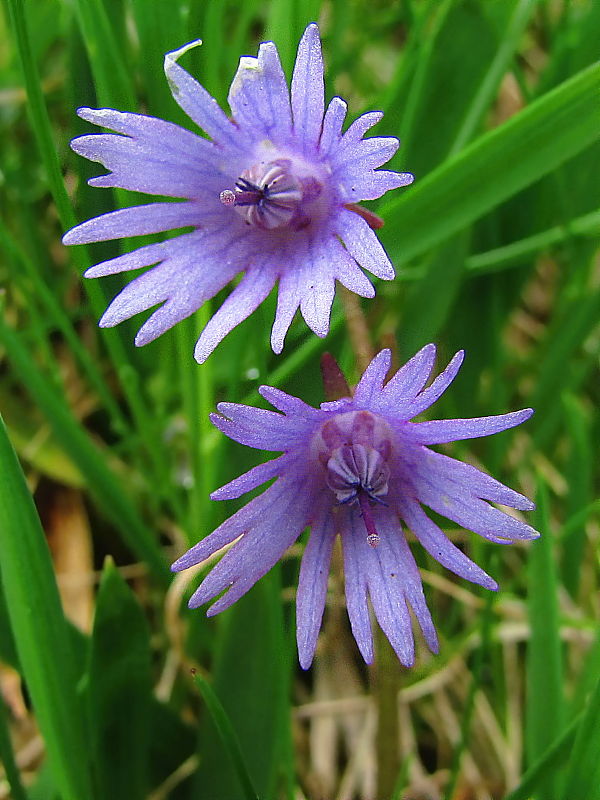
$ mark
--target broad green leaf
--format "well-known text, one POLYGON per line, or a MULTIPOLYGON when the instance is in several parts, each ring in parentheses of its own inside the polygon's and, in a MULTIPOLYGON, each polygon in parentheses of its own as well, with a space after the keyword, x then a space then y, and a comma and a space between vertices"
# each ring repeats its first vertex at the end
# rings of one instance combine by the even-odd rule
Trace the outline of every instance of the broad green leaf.
POLYGON ((77 701, 75 689, 77 674, 67 627, 61 606, 47 543, 21 468, 7 436, 3 422, 0 418, 0 566, 3 587, 22 672, 32 701, 37 721, 45 741, 48 761, 55 782, 64 800, 80 800, 93 797, 89 783, 89 767, 83 716, 77 701))
POLYGON ((548 173, 592 143, 598 134, 598 118, 593 112, 600 83, 600 64, 586 69, 528 106, 501 126, 485 134, 395 199, 384 202, 378 210, 387 221, 381 235, 393 260, 403 263, 425 252, 481 217, 503 201, 548 173))
POLYGON ((90 651, 87 691, 96 790, 99 800, 145 800, 148 791, 150 705, 152 700, 149 631, 143 612, 138 601, 109 558, 104 567, 98 595, 90 651))

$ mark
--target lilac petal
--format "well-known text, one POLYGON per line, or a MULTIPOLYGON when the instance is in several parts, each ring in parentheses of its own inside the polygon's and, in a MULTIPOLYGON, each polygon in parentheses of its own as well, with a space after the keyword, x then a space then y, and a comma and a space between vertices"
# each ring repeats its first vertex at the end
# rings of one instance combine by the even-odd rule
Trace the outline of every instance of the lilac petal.
MULTIPOLYGON (((122 112, 111 109, 96 109, 81 107, 76 111, 79 117, 93 124, 119 133, 127 137, 139 144, 145 144, 152 151, 157 151, 157 140, 169 154, 182 154, 190 160, 196 159, 207 165, 218 151, 213 143, 178 125, 152 116, 129 112, 122 112)), ((90 135, 75 138, 72 143, 78 143, 83 139, 91 139, 90 135)))
POLYGON ((371 111, 360 116, 351 124, 343 136, 339 147, 337 151, 340 155, 347 149, 355 146, 363 137, 365 133, 383 118, 383 112, 377 111, 371 111))
MULTIPOLYGON (((208 265, 206 269, 210 272, 214 264, 218 263, 221 274, 223 273, 223 264, 226 251, 236 244, 236 240, 227 235, 227 224, 223 223, 220 228, 212 229, 209 234, 204 230, 198 230, 156 243, 143 246, 127 253, 100 263, 86 270, 84 277, 93 278, 116 274, 141 268, 169 260, 179 260, 182 265, 182 273, 188 280, 202 278, 191 264, 202 255, 208 265)), ((238 270, 237 268, 230 274, 235 275, 238 270)))
POLYGON ((300 306, 299 273, 291 268, 281 273, 279 285, 275 318, 271 333, 271 346, 274 353, 278 354, 282 352, 285 338, 296 312, 300 306))
POLYGON ((305 419, 292 416, 288 416, 268 410, 236 403, 220 402, 217 406, 218 411, 233 422, 249 431, 260 434, 266 429, 267 433, 279 434, 285 432, 303 436, 313 429, 313 424, 305 419))
POLYGON ((306 281, 302 291, 302 296, 300 304, 300 309, 304 319, 311 330, 320 338, 324 338, 329 330, 330 314, 335 292, 335 282, 332 276, 328 274, 330 265, 323 262, 320 257, 316 257, 312 265, 306 265, 306 274, 313 265, 314 275, 306 281))
POLYGON ((415 442, 425 445, 437 444, 491 435, 519 425, 531 417, 533 410, 529 408, 501 415, 467 419, 435 420, 411 424, 410 436, 415 442))
MULTIPOLYGON (((179 295, 166 300, 162 306, 152 313, 148 319, 142 324, 135 337, 134 342, 135 346, 141 347, 155 340, 168 330, 197 311, 204 301, 197 296, 179 295)), ((108 317, 104 316, 98 325, 102 327, 112 327, 107 322, 108 317)))
POLYGON ((190 608, 194 608, 206 602, 227 588, 227 593, 208 610, 207 615, 212 616, 229 607, 251 588, 258 579, 265 575, 297 538, 307 523, 310 512, 310 502, 312 498, 302 483, 287 481, 286 499, 267 515, 263 515, 225 555, 206 577, 189 601, 190 608))
POLYGON ((362 141, 350 148, 344 149, 339 157, 333 159, 336 167, 336 172, 342 173, 343 169, 360 174, 366 170, 371 171, 380 167, 391 159, 398 149, 399 141, 393 137, 373 137, 362 141))
POLYGON ((285 499, 289 490, 289 482, 282 479, 266 489, 262 494, 250 501, 232 516, 226 520, 214 531, 191 548, 171 565, 171 571, 178 572, 200 563, 231 542, 251 527, 255 520, 265 516, 265 512, 274 507, 278 507, 285 499))
POLYGON ((489 501, 509 506, 522 511, 530 511, 535 508, 535 504, 521 494, 511 489, 489 475, 471 465, 434 451, 426 450, 423 455, 423 460, 417 465, 417 471, 430 477, 435 476, 435 480, 443 488, 446 482, 460 486, 462 491, 468 487, 468 493, 489 501))
POLYGON ((457 352, 443 372, 438 375, 429 387, 422 391, 408 407, 407 412, 409 419, 417 415, 435 403, 450 385, 456 376, 462 364, 464 357, 464 351, 457 352))
POLYGON ((302 558, 297 591, 296 606, 297 643, 300 663, 303 669, 309 669, 313 659, 326 601, 328 578, 332 551, 336 534, 331 510, 322 514, 313 524, 309 540, 302 558))
POLYGON ((352 631, 362 656, 367 664, 372 664, 374 657, 373 639, 367 599, 367 580, 365 572, 364 546, 366 542, 366 537, 362 532, 358 535, 352 511, 348 509, 346 523, 341 530, 344 562, 344 573, 346 604, 352 631))
POLYGON ((260 464, 211 493, 210 498, 215 501, 234 499, 256 488, 267 481, 281 474, 289 460, 285 454, 264 463, 260 464))
POLYGON ((349 169, 342 172, 341 168, 336 174, 339 178, 340 185, 345 203, 355 203, 360 201, 377 199, 387 192, 411 184, 414 180, 414 176, 409 173, 399 173, 385 170, 361 171, 359 166, 355 171, 349 169))
POLYGON ((441 529, 428 517, 417 503, 402 499, 398 504, 399 509, 407 525, 417 538, 419 542, 430 555, 443 566, 458 576, 492 591, 498 591, 498 585, 488 574, 472 561, 448 539, 441 529))
MULTIPOLYGON (((173 254, 162 263, 131 281, 115 298, 105 312, 99 323, 100 327, 111 327, 157 304, 167 300, 172 301, 164 311, 158 312, 145 323, 142 334, 138 334, 138 345, 149 342, 154 335, 159 335, 178 319, 183 319, 197 309, 207 299, 213 296, 233 278, 237 268, 230 266, 226 269, 215 260, 206 262, 202 274, 196 270, 197 256, 194 248, 182 255, 180 246, 173 254)), ((169 240, 169 244, 179 240, 169 240)))
POLYGON ((81 244, 156 233, 167 231, 189 226, 198 226, 202 220, 202 208, 194 202, 159 202, 116 210, 89 220, 73 228, 64 235, 62 240, 65 245, 81 244))
POLYGON ((297 443, 302 434, 288 418, 274 412, 231 404, 221 403, 217 406, 221 413, 227 415, 226 417, 215 414, 210 415, 211 422, 228 437, 242 444, 258 449, 273 451, 285 451, 297 443), (244 408, 247 413, 243 413, 244 408))
POLYGON ((376 618, 402 664, 409 667, 414 664, 414 640, 412 632, 411 620, 406 603, 402 575, 406 566, 399 559, 393 546, 395 538, 403 538, 403 533, 397 521, 395 531, 390 524, 384 532, 377 524, 378 533, 383 534, 377 547, 373 548, 367 542, 363 523, 356 514, 356 524, 352 534, 357 538, 356 549, 361 550, 365 565, 368 587, 376 618))
POLYGON ((308 405, 301 400, 274 387, 264 385, 259 387, 258 392, 264 398, 272 405, 280 411, 290 416, 300 416, 311 419, 319 419, 323 417, 318 410, 308 405))
POLYGON ((112 327, 135 315, 169 299, 178 276, 182 262, 178 261, 167 261, 135 278, 121 290, 109 305, 99 322, 99 326, 103 328, 112 327))
POLYGON ((369 406, 373 398, 381 392, 385 378, 390 368, 391 362, 391 351, 388 349, 384 349, 375 356, 365 370, 354 392, 354 401, 359 406, 369 406))
POLYGON ((353 212, 342 209, 335 222, 335 229, 337 234, 343 242, 346 248, 358 264, 380 278, 387 280, 393 279, 395 274, 391 263, 378 239, 365 220, 353 212))
POLYGON ((271 335, 271 342, 274 352, 281 353, 285 336, 293 319, 296 310, 300 307, 306 322, 318 336, 325 336, 328 330, 330 310, 335 288, 334 279, 335 264, 331 264, 328 259, 329 245, 325 245, 308 235, 301 236, 297 234, 294 253, 284 253, 282 257, 290 259, 280 278, 276 313, 271 335))
POLYGON ((413 400, 428 380, 435 361, 436 349, 435 344, 429 344, 424 347, 395 373, 384 387, 381 395, 386 404, 392 411, 392 403, 396 407, 400 404, 413 400))
POLYGON ((405 598, 415 614, 429 648, 434 653, 439 652, 439 647, 437 635, 431 615, 426 603, 420 574, 412 553, 403 533, 400 531, 401 535, 394 535, 399 527, 399 522, 391 510, 380 509, 381 522, 377 524, 383 539, 388 540, 390 547, 395 553, 395 560, 402 570, 400 574, 405 598))
POLYGON ((291 100, 294 124, 294 132, 305 153, 317 147, 321 131, 324 112, 324 92, 323 65, 318 25, 313 23, 308 25, 300 41, 291 84, 291 100))
POLYGON ((271 41, 260 45, 257 58, 245 56, 240 59, 240 63, 229 92, 228 101, 234 118, 237 124, 249 131, 253 131, 258 137, 272 139, 275 135, 280 139, 289 139, 292 128, 292 120, 288 86, 279 58, 276 46, 271 41))
POLYGON ((244 147, 243 137, 238 133, 239 129, 231 122, 213 97, 185 70, 176 61, 189 50, 201 44, 199 39, 165 55, 164 64, 165 74, 174 99, 192 120, 213 139, 221 145, 227 145, 238 150, 244 147))
POLYGON ((465 496, 464 487, 454 487, 446 484, 441 489, 435 483, 435 475, 432 482, 420 475, 412 474, 417 499, 441 515, 455 522, 459 525, 497 543, 509 543, 513 540, 531 540, 539 537, 538 533, 529 525, 491 506, 486 502, 475 497, 465 496))
POLYGON ((347 105, 344 100, 338 97, 333 97, 328 106, 324 116, 319 146, 319 151, 323 157, 334 153, 337 145, 341 139, 342 128, 347 112, 347 105))
POLYGON ((100 263, 86 270, 83 277, 89 278, 104 277, 153 265, 166 260, 182 257, 185 249, 194 248, 200 237, 198 232, 190 233, 166 241, 140 247, 132 251, 100 263))
POLYGON ((197 362, 201 364, 205 361, 224 337, 235 327, 248 317, 264 300, 273 288, 275 281, 275 275, 272 270, 262 269, 250 269, 244 279, 232 292, 220 308, 211 318, 203 330, 196 344, 194 355, 197 362))
POLYGON ((160 138, 160 131, 155 131, 153 136, 140 139, 114 134, 92 134, 79 137, 71 142, 72 150, 90 160, 100 162, 110 173, 88 180, 89 185, 99 187, 118 187, 150 194, 197 199, 215 196, 218 203, 218 193, 227 186, 229 179, 215 168, 216 151, 205 153, 205 141, 197 136, 198 146, 194 149, 181 143, 179 137, 171 133, 160 138))
POLYGON ((371 298, 375 296, 375 289, 373 285, 365 275, 355 261, 337 238, 331 238, 327 244, 324 244, 330 264, 333 267, 335 276, 339 282, 351 291, 363 297, 371 298))

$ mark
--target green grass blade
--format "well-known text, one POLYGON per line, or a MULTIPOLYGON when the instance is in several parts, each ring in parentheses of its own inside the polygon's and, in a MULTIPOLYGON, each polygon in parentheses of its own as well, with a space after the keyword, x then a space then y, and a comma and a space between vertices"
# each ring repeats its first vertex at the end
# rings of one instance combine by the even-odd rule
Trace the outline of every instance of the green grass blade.
POLYGON ((472 137, 483 116, 494 100, 499 84, 509 65, 517 49, 528 22, 539 0, 518 0, 505 32, 500 41, 498 49, 480 86, 463 119, 461 126, 449 151, 449 156, 454 155, 460 151, 472 137))
MULTIPOLYGON (((575 395, 568 395, 563 398, 565 422, 570 434, 571 451, 565 477, 570 488, 567 511, 571 516, 589 505, 594 500, 594 476, 596 456, 596 449, 593 443, 594 439, 590 416, 581 402, 575 395)), ((584 558, 587 537, 585 528, 583 524, 562 540, 562 570, 565 586, 573 598, 577 599, 580 583, 580 573, 584 558)))
MULTIPOLYGON (((217 652, 213 669, 213 685, 229 721, 235 728, 238 744, 255 790, 264 798, 280 797, 274 790, 283 760, 284 741, 289 732, 289 710, 287 679, 289 667, 288 644, 283 634, 283 618, 281 606, 279 568, 275 568, 266 576, 219 621, 217 652), (239 681, 239 667, 251 649, 255 649, 252 664, 247 666, 243 683, 239 681)), ((225 753, 215 740, 213 725, 205 724, 201 733, 199 754, 203 762, 198 770, 196 787, 215 800, 225 800, 236 795, 236 784, 228 765, 233 753, 225 753)))
POLYGON ((483 253, 474 254, 467 259, 466 270, 472 273, 481 274, 498 271, 523 262, 530 258, 540 251, 568 241, 575 237, 597 237, 600 232, 600 211, 594 211, 573 219, 566 223, 483 253))
MULTIPOLYGON (((556 773, 572 751, 574 741, 583 718, 582 711, 553 742, 544 754, 525 772, 519 785, 505 796, 503 800, 530 800, 537 787, 545 778, 549 774, 556 773)), ((563 800, 574 800, 576 796, 572 796, 563 800)))
POLYGON ((89 768, 85 744, 84 723, 75 690, 77 677, 65 620, 62 610, 46 540, 20 466, 0 417, 0 560, 4 590, 20 662, 39 726, 45 741, 48 761, 56 784, 64 800, 80 800, 93 797, 89 781, 89 768))
POLYGON ((386 226, 382 231, 382 238, 393 260, 404 262, 428 250, 479 218, 503 201, 548 173, 592 143, 597 138, 598 128, 597 119, 592 112, 600 83, 600 65, 593 65, 534 102, 504 124, 480 137, 456 156, 447 161, 399 197, 382 204, 378 210, 386 220, 386 226))
POLYGON ((97 791, 97 798, 109 800, 145 800, 148 788, 149 724, 152 695, 150 646, 148 626, 139 602, 117 570, 111 560, 106 560, 97 598, 90 652, 87 692, 97 791))
POLYGON ((32 261, 0 220, 0 243, 11 256, 14 282, 22 282, 25 276, 31 283, 35 297, 42 307, 46 316, 63 335, 71 351, 76 357, 88 378, 108 412, 116 429, 122 433, 127 429, 127 424, 121 411, 91 355, 82 344, 77 332, 69 317, 32 261))
POLYGON ((7 722, 7 716, 5 702, 0 694, 0 761, 3 765, 7 781, 11 791, 11 797, 15 800, 27 800, 27 796, 25 790, 21 781, 19 771, 14 758, 14 754, 7 722))
POLYGON ((58 154, 40 82, 39 75, 32 53, 23 0, 7 0, 9 17, 20 61, 28 99, 27 108, 32 126, 47 174, 48 183, 58 210, 59 216, 65 229, 72 227, 76 222, 68 195, 64 185, 58 154))
MULTIPOLYGON (((122 49, 119 45, 102 0, 77 0, 75 5, 82 36, 85 42, 96 85, 98 100, 102 106, 120 109, 135 109, 135 103, 132 84, 122 49)), ((156 54, 158 59, 161 54, 156 54)))
MULTIPOLYGON (((541 478, 538 483, 537 502, 534 524, 541 534, 541 538, 530 547, 529 554, 528 589, 531 632, 527 655, 527 688, 526 747, 529 763, 537 762, 551 745, 556 733, 562 730, 564 721, 563 675, 557 593, 558 587, 552 536, 549 523, 549 504, 546 487, 541 478)), ((540 780, 534 797, 544 800, 558 796, 556 776, 550 773, 540 780)))
POLYGON ((194 672, 194 680, 202 696, 225 748, 231 759, 240 784, 243 789, 243 796, 248 800, 260 800, 254 788, 242 755, 238 740, 234 729, 221 703, 209 684, 199 673, 194 672))
POLYGON ((585 800, 600 800, 600 681, 599 679, 591 697, 578 730, 567 772, 565 789, 561 800, 574 800, 574 798, 585 798, 585 800))
POLYGON ((57 439, 85 477, 92 493, 102 510, 112 521, 133 553, 146 562, 151 572, 165 584, 170 583, 170 573, 156 540, 151 534, 122 488, 121 481, 110 470, 103 455, 71 413, 64 401, 44 378, 30 354, 17 335, 0 318, 0 336, 15 371, 50 423, 57 439))
POLYGON ((452 237, 433 254, 423 278, 411 287, 406 294, 405 309, 402 320, 402 352, 409 356, 429 342, 434 341, 446 320, 458 293, 465 268, 469 242, 469 237, 466 232, 452 237), (435 291, 442 283, 444 287, 444 292, 435 291))

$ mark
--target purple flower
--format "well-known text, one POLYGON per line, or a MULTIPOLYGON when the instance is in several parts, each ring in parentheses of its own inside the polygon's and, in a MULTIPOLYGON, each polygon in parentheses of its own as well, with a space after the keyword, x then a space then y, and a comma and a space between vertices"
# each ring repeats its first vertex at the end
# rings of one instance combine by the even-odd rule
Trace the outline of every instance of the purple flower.
POLYGON ((429 449, 429 445, 485 436, 519 425, 534 413, 529 409, 492 417, 416 422, 409 421, 433 404, 453 381, 463 360, 463 351, 457 353, 444 371, 425 388, 435 360, 435 346, 425 346, 386 383, 391 358, 389 349, 381 351, 366 369, 352 397, 323 403, 318 410, 275 388, 262 386, 259 393, 282 413, 222 402, 211 421, 230 438, 253 448, 284 452, 281 456, 256 467, 213 493, 213 500, 236 498, 275 477, 275 482, 174 563, 173 571, 186 570, 241 537, 204 579, 188 603, 193 609, 227 590, 207 611, 211 616, 229 607, 277 562, 307 525, 312 531, 302 559, 297 596, 297 641, 301 666, 306 669, 312 662, 326 599, 329 564, 336 534, 340 534, 344 553, 346 603, 353 633, 365 661, 373 661, 373 645, 368 603, 369 597, 376 617, 402 663, 408 666, 414 662, 414 645, 409 608, 413 611, 431 651, 438 652, 437 635, 426 603, 417 566, 407 541, 403 525, 410 530, 430 555, 457 575, 494 591, 498 584, 454 545, 422 507, 426 507, 496 543, 533 539, 539 535, 528 525, 491 505, 490 501, 522 510, 532 510, 534 503, 478 469, 429 449))
POLYGON ((184 202, 161 202, 121 209, 90 220, 66 233, 65 244, 79 244, 192 227, 192 231, 159 243, 147 245, 89 268, 85 277, 100 277, 145 267, 153 267, 130 282, 110 304, 100 321, 100 327, 111 327, 143 311, 159 306, 141 326, 134 343, 144 345, 190 315, 243 272, 243 278, 205 327, 196 345, 195 358, 202 363, 229 331, 250 315, 279 281, 278 302, 271 338, 272 349, 280 354, 287 332, 298 307, 310 328, 320 337, 327 335, 336 279, 360 296, 373 297, 376 291, 360 267, 387 281, 395 276, 392 266, 371 227, 378 218, 355 204, 411 183, 413 175, 376 169, 391 159, 400 142, 392 137, 362 139, 366 132, 382 118, 380 111, 362 115, 342 133, 347 107, 342 98, 334 97, 325 111, 322 55, 318 27, 311 23, 300 41, 291 84, 291 98, 275 44, 261 43, 257 58, 242 56, 228 95, 231 120, 212 98, 176 61, 198 41, 165 55, 165 73, 175 101, 210 138, 205 138, 164 120, 106 109, 78 109, 81 118, 120 134, 91 134, 74 139, 71 147, 78 153, 105 166, 110 173, 91 179, 91 186, 116 187, 175 198, 184 198, 184 202))

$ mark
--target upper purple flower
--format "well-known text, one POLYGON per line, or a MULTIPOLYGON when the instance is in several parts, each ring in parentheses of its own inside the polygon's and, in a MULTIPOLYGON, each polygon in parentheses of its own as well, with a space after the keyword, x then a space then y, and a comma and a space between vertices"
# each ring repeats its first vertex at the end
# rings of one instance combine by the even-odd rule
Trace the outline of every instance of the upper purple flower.
POLYGON ((261 386, 260 394, 282 413, 222 402, 211 419, 217 428, 236 441, 254 448, 284 452, 280 457, 256 467, 213 493, 212 499, 233 499, 276 477, 274 483, 173 564, 176 572, 201 562, 221 548, 241 537, 205 578, 188 603, 195 608, 227 590, 208 610, 209 616, 228 608, 274 565, 307 525, 312 531, 302 559, 297 596, 297 638, 300 662, 305 669, 312 663, 326 598, 329 566, 335 536, 340 534, 344 553, 346 603, 354 636, 365 661, 371 663, 374 655, 368 601, 369 596, 377 620, 404 665, 414 663, 414 644, 409 607, 416 617, 431 651, 438 652, 437 636, 425 599, 418 569, 405 536, 403 523, 432 557, 459 576, 496 591, 496 582, 457 548, 423 509, 422 505, 496 543, 533 539, 539 536, 529 525, 489 504, 494 503, 530 511, 534 503, 478 469, 429 449, 429 445, 489 435, 518 425, 532 416, 531 409, 486 418, 409 422, 435 402, 454 379, 464 358, 459 351, 444 371, 426 388, 435 358, 435 345, 426 345, 386 383, 391 361, 389 349, 379 353, 364 373, 352 397, 321 404, 319 411, 272 387, 261 386))
POLYGON ((261 43, 257 57, 242 57, 227 98, 233 118, 227 116, 212 97, 176 61, 198 41, 165 55, 165 71, 174 99, 210 139, 153 117, 104 109, 78 109, 81 118, 122 135, 96 134, 77 137, 71 144, 76 152, 107 167, 109 173, 90 180, 92 186, 115 187, 186 200, 182 202, 160 202, 118 210, 87 221, 65 234, 65 244, 78 244, 191 227, 193 231, 157 244, 147 245, 87 269, 86 277, 98 277, 151 266, 150 270, 131 281, 111 303, 99 324, 109 328, 140 312, 160 305, 141 327, 134 342, 143 346, 191 314, 243 271, 245 276, 202 331, 195 350, 195 358, 202 363, 226 334, 255 310, 279 280, 277 309, 271 336, 272 349, 278 354, 297 308, 318 337, 327 335, 336 279, 361 296, 374 297, 374 288, 360 267, 383 279, 392 279, 395 271, 368 223, 369 213, 356 206, 359 201, 378 198, 389 190, 412 183, 413 175, 376 169, 391 159, 400 142, 390 137, 362 139, 365 133, 382 118, 381 112, 366 113, 341 133, 348 106, 335 96, 325 111, 322 55, 318 27, 311 23, 300 40, 290 92, 273 42, 261 43))

